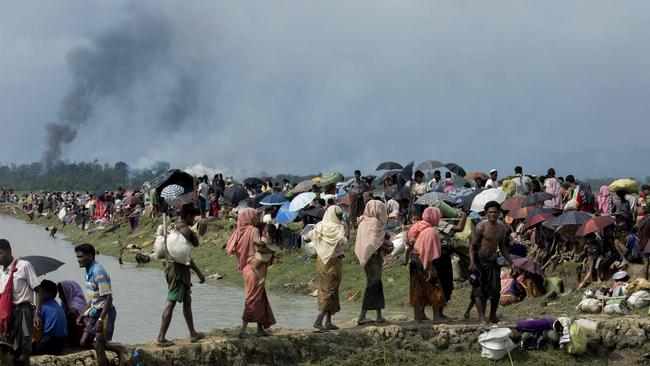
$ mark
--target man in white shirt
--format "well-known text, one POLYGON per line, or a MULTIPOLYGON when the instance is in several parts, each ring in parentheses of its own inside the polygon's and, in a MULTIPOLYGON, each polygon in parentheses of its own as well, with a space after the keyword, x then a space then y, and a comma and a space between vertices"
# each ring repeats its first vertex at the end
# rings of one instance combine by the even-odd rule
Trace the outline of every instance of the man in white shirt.
POLYGON ((523 175, 523 170, 521 166, 517 166, 514 168, 515 176, 509 178, 515 183, 516 188, 515 195, 518 196, 524 196, 528 195, 531 189, 531 179, 528 177, 523 175))
POLYGON ((0 293, 4 296, 8 285, 12 287, 11 294, 12 298, 11 319, 0 319, 0 323, 7 321, 11 322, 7 332, 0 326, 0 344, 8 346, 13 350, 14 364, 19 365, 30 365, 30 357, 32 345, 32 327, 40 329, 42 323, 39 314, 34 312, 35 294, 34 289, 39 285, 35 271, 31 263, 13 257, 10 243, 5 239, 0 239, 0 293), (9 284, 9 282, 13 271, 13 281, 9 284))
POLYGON ((202 218, 205 218, 206 213, 208 209, 209 199, 208 200, 209 190, 210 186, 205 182, 203 178, 199 177, 198 179, 199 181, 198 190, 199 198, 198 196, 199 207, 200 213, 202 218))
POLYGON ((496 169, 493 169, 489 171, 490 177, 487 181, 485 185, 486 190, 487 189, 492 188, 498 188, 498 182, 497 177, 498 179, 498 173, 496 169))

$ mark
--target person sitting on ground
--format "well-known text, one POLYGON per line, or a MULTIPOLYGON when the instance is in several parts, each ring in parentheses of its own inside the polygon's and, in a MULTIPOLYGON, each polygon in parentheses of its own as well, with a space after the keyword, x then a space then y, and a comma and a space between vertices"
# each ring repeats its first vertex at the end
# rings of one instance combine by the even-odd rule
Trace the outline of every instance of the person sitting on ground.
POLYGON ((254 243, 256 253, 255 254, 254 272, 260 284, 264 284, 265 278, 261 273, 261 268, 264 266, 271 265, 276 251, 278 250, 274 243, 278 242, 278 236, 279 232, 274 224, 270 223, 258 223, 258 229, 260 232, 261 241, 254 243))
POLYGON ((38 298, 36 311, 39 312, 42 320, 42 334, 38 340, 32 346, 34 355, 60 355, 63 351, 65 340, 68 334, 67 330, 68 326, 66 316, 64 310, 55 299, 57 295, 57 285, 53 282, 45 279, 41 283, 35 290, 38 298))
MULTIPOLYGON (((620 263, 618 267, 621 268, 625 267, 629 262, 638 262, 643 257, 639 247, 638 238, 635 232, 631 231, 624 221, 619 221, 616 225, 617 231, 614 241, 615 248, 617 252, 620 263)), ((619 219, 624 220, 624 218, 619 219)))
POLYGON ((501 293, 499 301, 500 305, 504 306, 520 302, 526 297, 526 291, 517 280, 517 272, 505 267, 501 269, 501 293))

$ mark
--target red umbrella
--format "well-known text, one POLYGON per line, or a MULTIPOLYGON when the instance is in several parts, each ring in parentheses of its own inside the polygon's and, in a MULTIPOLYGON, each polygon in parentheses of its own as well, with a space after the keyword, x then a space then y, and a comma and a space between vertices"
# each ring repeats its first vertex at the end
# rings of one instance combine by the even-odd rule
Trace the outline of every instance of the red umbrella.
POLYGON ((521 208, 523 204, 525 198, 521 196, 516 196, 518 197, 513 197, 506 200, 501 204, 501 208, 504 210, 510 211, 519 208, 521 208))
POLYGON ((540 264, 527 258, 517 258, 513 260, 513 265, 518 268, 533 274, 538 274, 536 275, 544 276, 544 272, 540 264))
POLYGON ((478 178, 480 178, 485 181, 486 180, 490 178, 490 176, 485 173, 481 172, 471 172, 469 173, 463 177, 464 180, 471 181, 475 180, 478 178))
POLYGON ((530 207, 519 207, 521 208, 516 208, 510 211, 507 215, 507 216, 512 218, 515 219, 523 219, 527 218, 529 214, 534 208, 530 207))
POLYGON ((606 227, 615 223, 614 219, 608 216, 598 216, 589 219, 588 221, 579 227, 575 234, 582 237, 595 232, 602 231, 606 227))
POLYGON ((532 216, 527 219, 523 228, 524 231, 529 229, 536 225, 554 217, 552 214, 548 213, 541 213, 532 216))

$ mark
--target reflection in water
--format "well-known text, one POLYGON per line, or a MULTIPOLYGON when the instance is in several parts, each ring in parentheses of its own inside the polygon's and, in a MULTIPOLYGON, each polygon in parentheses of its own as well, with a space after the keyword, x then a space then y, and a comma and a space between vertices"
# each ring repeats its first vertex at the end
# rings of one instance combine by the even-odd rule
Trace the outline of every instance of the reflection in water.
MULTIPOLYGON (((153 339, 158 333, 162 311, 166 296, 166 284, 161 270, 147 268, 138 268, 135 264, 129 263, 119 265, 116 258, 100 255, 96 258, 105 267, 111 278, 113 287, 115 304, 118 312, 114 340, 125 343, 147 342, 153 339)), ((10 217, 0 216, 0 238, 5 238, 11 242, 14 256, 44 255, 56 258, 67 263, 58 270, 47 275, 48 280, 58 281, 67 279, 76 281, 81 284, 84 276, 84 270, 79 268, 74 255, 73 246, 59 238, 53 240, 41 226, 29 224, 10 217)), ((243 289, 221 282, 200 285, 193 276, 192 305, 196 327, 200 331, 207 331, 214 328, 234 327, 240 325, 244 296, 243 289)), ((306 328, 311 326, 318 311, 315 299, 305 296, 271 293, 269 297, 277 322, 277 326, 285 327, 306 328)), ((181 307, 177 306, 168 334, 168 339, 187 337, 187 330, 182 314, 181 307)), ((354 309, 344 308, 341 314, 337 314, 336 319, 350 319, 354 317, 354 309)))

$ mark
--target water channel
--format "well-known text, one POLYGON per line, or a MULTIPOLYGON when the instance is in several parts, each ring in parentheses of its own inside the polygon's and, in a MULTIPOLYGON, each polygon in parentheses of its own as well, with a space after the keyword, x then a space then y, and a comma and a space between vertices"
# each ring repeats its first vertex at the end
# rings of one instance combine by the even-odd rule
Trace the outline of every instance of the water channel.
MULTIPOLYGON (((114 295, 114 302, 118 311, 114 340, 123 343, 141 343, 150 341, 157 335, 166 293, 166 285, 162 272, 157 269, 139 267, 132 263, 119 264, 116 258, 100 255, 96 258, 106 269, 111 278, 114 295)), ((48 232, 41 226, 30 224, 14 218, 0 215, 0 238, 5 238, 11 242, 14 256, 43 255, 58 259, 66 263, 56 271, 38 279, 48 278, 53 281, 74 280, 81 284, 84 278, 84 269, 79 268, 74 255, 73 246, 64 240, 61 234, 57 234, 58 238, 50 238, 48 232)), ((192 305, 196 327, 200 331, 208 331, 214 328, 225 328, 239 325, 243 309, 244 293, 242 288, 219 281, 202 284, 193 276, 192 305)), ((277 326, 297 328, 310 328, 318 311, 316 298, 306 296, 270 292, 269 297, 277 322, 277 326)), ((168 334, 168 339, 187 337, 187 330, 182 314, 181 307, 177 307, 168 334)), ((357 309, 347 306, 334 319, 347 320, 355 317, 357 309)))

